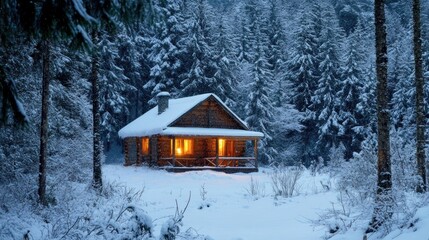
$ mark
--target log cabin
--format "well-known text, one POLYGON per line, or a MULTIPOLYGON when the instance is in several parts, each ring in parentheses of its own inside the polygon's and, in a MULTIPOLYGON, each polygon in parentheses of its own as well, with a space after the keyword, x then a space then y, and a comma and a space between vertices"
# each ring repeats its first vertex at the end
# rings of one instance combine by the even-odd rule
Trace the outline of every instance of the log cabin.
POLYGON ((253 172, 258 170, 257 152, 258 140, 264 135, 260 132, 250 131, 246 123, 227 107, 216 95, 211 93, 175 99, 170 99, 169 92, 162 92, 157 95, 158 105, 119 130, 119 137, 123 140, 125 165, 145 165, 162 168, 168 171, 177 172, 208 169, 226 172, 253 172))

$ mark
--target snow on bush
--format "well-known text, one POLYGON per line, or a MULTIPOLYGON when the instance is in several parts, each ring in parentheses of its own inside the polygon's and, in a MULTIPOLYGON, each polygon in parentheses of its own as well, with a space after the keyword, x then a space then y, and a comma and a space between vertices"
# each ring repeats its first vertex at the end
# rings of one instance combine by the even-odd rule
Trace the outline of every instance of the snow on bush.
MULTIPOLYGON (((191 194, 190 192, 188 200, 185 207, 180 211, 179 206, 176 199, 176 211, 174 216, 169 217, 167 221, 163 224, 161 229, 160 234, 159 240, 173 240, 177 239, 190 240, 211 240, 211 238, 207 236, 201 235, 195 230, 191 228, 187 229, 185 232, 181 233, 181 228, 183 225, 184 212, 185 213, 189 205, 191 198, 191 194)), ((205 191, 203 185, 201 190, 205 191)), ((202 193, 202 199, 203 197, 205 193, 202 193)))
POLYGON ((274 170, 271 174, 271 183, 275 197, 279 196, 288 198, 294 195, 298 195, 299 191, 299 187, 298 182, 301 177, 303 173, 303 168, 299 167, 286 167, 280 166, 274 170))

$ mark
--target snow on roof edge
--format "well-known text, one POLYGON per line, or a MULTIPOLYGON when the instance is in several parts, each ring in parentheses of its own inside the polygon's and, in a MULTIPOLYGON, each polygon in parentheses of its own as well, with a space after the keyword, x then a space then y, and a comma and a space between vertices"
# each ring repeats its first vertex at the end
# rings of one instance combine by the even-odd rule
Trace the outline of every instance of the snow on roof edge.
POLYGON ((213 136, 236 137, 262 137, 265 135, 260 132, 240 129, 236 129, 214 128, 209 128, 187 127, 168 127, 161 132, 160 131, 160 135, 167 135, 190 136, 213 136))

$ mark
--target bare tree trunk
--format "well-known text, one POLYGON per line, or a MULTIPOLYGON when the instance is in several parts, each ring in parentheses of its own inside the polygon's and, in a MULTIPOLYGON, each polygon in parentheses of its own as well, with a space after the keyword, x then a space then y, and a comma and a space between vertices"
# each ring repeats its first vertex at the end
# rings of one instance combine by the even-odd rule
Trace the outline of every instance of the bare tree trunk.
MULTIPOLYGON (((98 50, 94 48, 94 52, 92 54, 92 67, 90 76, 92 85, 93 119, 93 182, 92 184, 95 189, 101 190, 102 184, 101 159, 101 153, 102 147, 100 139, 100 111, 98 74, 99 68, 99 61, 98 50)), ((94 30, 93 37, 93 42, 96 44, 98 41, 98 33, 94 30)))
POLYGON ((372 220, 368 229, 367 232, 375 231, 384 223, 392 217, 392 208, 393 202, 391 188, 392 188, 391 171, 389 128, 389 110, 388 106, 389 98, 387 82, 387 62, 388 64, 387 51, 386 32, 385 21, 384 0, 375 0, 374 5, 376 50, 377 93, 378 143, 378 171, 377 190, 375 200, 375 207, 372 220))
POLYGON ((39 184, 38 188, 39 202, 44 205, 47 205, 46 192, 46 163, 47 153, 48 131, 48 120, 49 98, 50 94, 49 93, 50 71, 50 49, 49 42, 45 39, 42 43, 42 104, 41 121, 40 140, 39 163, 39 184))
POLYGON ((420 12, 420 0, 413 0, 413 6, 414 40, 413 38, 414 46, 415 77, 416 91, 416 126, 417 124, 416 133, 416 151, 417 167, 417 171, 419 175, 422 179, 422 183, 417 186, 416 191, 422 193, 427 191, 427 184, 425 164, 425 120, 424 97, 424 81, 423 74, 422 51, 421 29, 420 12))

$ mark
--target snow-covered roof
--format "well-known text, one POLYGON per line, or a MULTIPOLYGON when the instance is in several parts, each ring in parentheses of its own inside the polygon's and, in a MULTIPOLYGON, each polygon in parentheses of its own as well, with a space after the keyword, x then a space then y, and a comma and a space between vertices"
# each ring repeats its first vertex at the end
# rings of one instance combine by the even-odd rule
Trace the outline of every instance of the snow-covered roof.
POLYGON ((247 130, 247 124, 234 113, 214 94, 209 93, 194 96, 169 100, 169 107, 162 113, 158 115, 158 107, 156 106, 121 129, 118 134, 120 138, 143 136, 149 136, 158 134, 167 135, 185 135, 186 130, 189 131, 188 135, 206 135, 201 132, 213 134, 214 131, 219 131, 218 135, 211 135, 214 136, 248 136, 259 137, 263 136, 262 133, 258 133, 246 130, 232 129, 206 128, 182 128, 170 127, 168 126, 194 107, 208 98, 212 95, 221 105, 227 111, 247 130), (201 133, 196 133, 198 129, 201 133), (247 135, 243 132, 249 132, 247 135), (220 132, 225 133, 226 134, 220 134, 220 132), (229 133, 233 135, 225 135, 229 133))

